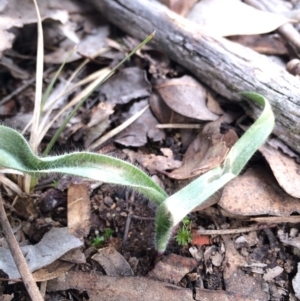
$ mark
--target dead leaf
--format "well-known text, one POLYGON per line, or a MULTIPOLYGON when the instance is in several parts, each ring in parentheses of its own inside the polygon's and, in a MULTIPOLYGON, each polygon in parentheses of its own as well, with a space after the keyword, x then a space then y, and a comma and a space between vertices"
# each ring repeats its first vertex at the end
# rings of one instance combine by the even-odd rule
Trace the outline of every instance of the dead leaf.
MULTIPOLYGON (((107 47, 106 40, 109 34, 109 26, 97 26, 92 33, 87 33, 83 32, 80 37, 80 38, 76 36, 78 41, 75 41, 70 39, 65 39, 60 43, 59 48, 55 51, 45 55, 43 60, 48 63, 57 64, 61 64, 65 61, 69 54, 72 49, 76 46, 76 51, 68 58, 67 62, 72 62, 80 59, 83 57, 91 57, 102 48, 107 47)), ((58 32, 62 31, 60 24, 56 31, 58 32)), ((76 35, 75 30, 73 35, 76 35)))
MULTIPOLYGON (((189 301, 193 300, 193 295, 192 290, 167 283, 157 281, 143 277, 108 277, 94 273, 74 272, 72 271, 54 280, 49 281, 47 287, 47 291, 56 291, 70 289, 84 290, 88 291, 90 301, 97 301, 101 300, 112 301, 134 301, 138 300, 149 301, 189 301)), ((196 300, 223 301, 257 301, 256 297, 242 295, 241 293, 236 293, 221 291, 212 291, 204 289, 200 289, 196 288, 196 300)))
POLYGON ((165 156, 150 154, 144 154, 138 153, 124 148, 123 152, 126 153, 129 157, 131 162, 135 162, 136 161, 144 167, 151 173, 153 173, 157 171, 160 171, 171 170, 175 168, 179 168, 181 165, 181 161, 175 160, 174 160, 172 151, 169 149, 161 149, 165 156))
POLYGON ((192 118, 199 120, 206 121, 216 120, 219 116, 213 113, 208 109, 206 105, 207 95, 207 91, 200 83, 190 76, 185 75, 180 78, 168 79, 164 80, 158 84, 154 87, 155 89, 169 107, 176 112, 184 116, 192 118))
MULTIPOLYGON (((17 0, 10 0, 5 4, 1 6, 0 21, 0 58, 4 50, 12 47, 12 43, 15 38, 15 35, 13 29, 15 27, 20 28, 27 24, 37 23, 37 18, 36 13, 33 2, 29 0, 24 0, 21 2, 17 0)), ((66 0, 66 1, 53 0, 50 5, 49 1, 42 0, 38 3, 42 20, 46 19, 58 21, 57 23, 66 25, 69 21, 69 10, 73 14, 77 12, 83 12, 83 8, 79 5, 71 1, 66 0)), ((87 3, 84 8, 86 9, 90 7, 87 3)), ((44 29, 48 25, 44 23, 44 29)))
POLYGON ((88 235, 90 230, 90 199, 88 189, 88 184, 84 183, 77 184, 72 182, 68 189, 68 226, 70 233, 74 235, 79 238, 82 238, 88 235))
MULTIPOLYGON (((79 239, 74 236, 69 234, 67 228, 52 228, 49 232, 45 234, 41 241, 35 245, 25 246, 21 248, 26 260, 29 267, 32 272, 49 265, 64 254, 70 250, 77 248, 83 245, 83 244, 79 239)), ((11 278, 19 278, 21 277, 12 257, 11 253, 8 249, 0 248, 0 269, 4 271, 11 278)))
POLYGON ((13 60, 5 56, 3 56, 0 62, 0 65, 4 67, 6 67, 13 77, 21 79, 29 79, 30 75, 31 74, 27 71, 21 68, 17 65, 15 63, 13 60))
POLYGON ((300 178, 300 165, 295 162, 295 159, 285 154, 278 149, 274 148, 270 144, 266 143, 260 147, 260 151, 264 156, 269 164, 275 177, 279 184, 287 193, 296 198, 300 198, 300 188, 299 184, 300 178))
POLYGON ((247 170, 243 175, 234 179, 225 186, 219 204, 225 210, 233 214, 249 216, 250 215, 261 215, 265 214, 281 216, 287 216, 294 212, 300 213, 299 200, 290 196, 279 187, 271 172, 262 167, 256 167, 247 170))
POLYGON ((159 122, 163 124, 176 123, 190 123, 191 119, 176 112, 171 109, 156 92, 153 92, 150 97, 149 102, 152 111, 154 115, 158 120, 159 122))
POLYGON ((188 273, 192 271, 197 265, 197 261, 195 259, 181 256, 172 253, 166 256, 165 256, 156 264, 154 269, 148 273, 148 276, 155 279, 175 284, 179 283, 182 278, 188 273))
POLYGON ((277 138, 272 138, 268 140, 267 143, 268 144, 274 148, 279 149, 285 154, 292 158, 294 158, 298 161, 300 158, 298 154, 297 154, 287 146, 284 142, 277 138))
POLYGON ((85 149, 88 149, 92 142, 101 136, 104 132, 109 126, 110 125, 110 121, 109 119, 110 115, 114 113, 114 109, 113 111, 114 106, 108 103, 100 102, 97 106, 92 109, 92 113, 91 118, 87 126, 86 134, 84 135, 85 143, 85 149))
POLYGON ((264 11, 258 10, 238 0, 229 0, 225 1, 221 0, 202 0, 194 6, 186 18, 200 25, 200 29, 206 33, 211 35, 220 36, 245 35, 268 33, 275 30, 283 24, 290 22, 290 20, 280 15, 264 11))
POLYGON ((149 97, 151 92, 151 86, 146 76, 146 72, 138 67, 132 67, 123 69, 111 78, 101 85, 99 89, 101 94, 104 94, 106 98, 106 102, 113 104, 125 104, 135 99, 149 97))
POLYGON ((107 248, 102 248, 98 250, 98 253, 92 256, 92 259, 98 262, 102 267, 105 271, 107 276, 133 276, 134 274, 129 264, 122 255, 118 252, 117 252, 115 248, 111 247, 105 247, 107 248))
POLYGON ((274 268, 270 268, 268 269, 267 267, 266 272, 263 277, 263 278, 265 281, 269 281, 273 280, 273 279, 281 274, 284 270, 283 268, 279 266, 275 266, 274 268))
POLYGON ((208 92, 207 95, 207 108, 213 113, 217 115, 223 115, 224 113, 224 112, 220 106, 220 105, 216 99, 217 99, 216 93, 210 92, 208 92))
POLYGON ((46 281, 57 278, 58 277, 66 273, 73 265, 72 263, 66 262, 60 260, 56 260, 55 262, 44 268, 38 270, 33 273, 34 280, 37 282, 46 281), (55 268, 52 267, 55 266, 55 268))
POLYGON ((13 300, 14 296, 14 294, 8 295, 10 294, 2 294, 0 297, 0 301, 9 301, 13 300))
MULTIPOLYGON (((114 141, 121 144, 126 146, 130 146, 139 147, 145 145, 147 142, 147 137, 151 138, 154 141, 161 141, 166 136, 162 130, 156 128, 157 121, 152 114, 150 109, 147 109, 136 121, 118 135, 114 141)), ((143 101, 136 102, 132 105, 128 113, 124 113, 123 115, 126 120, 138 112, 147 105, 147 100, 141 100, 143 101)))
POLYGON ((284 42, 278 34, 269 34, 267 35, 252 35, 234 36, 230 38, 230 40, 240 44, 253 50, 259 53, 267 55, 276 55, 281 56, 288 55, 288 50, 284 42))
POLYGON ((84 253, 79 249, 73 249, 66 253, 62 256, 61 255, 60 260, 71 263, 79 264, 83 264, 86 263, 86 258, 84 253))
POLYGON ((199 0, 160 0, 159 2, 163 3, 164 4, 171 10, 182 16, 186 16, 187 14, 194 5, 199 0))
POLYGON ((222 120, 221 118, 213 122, 208 123, 197 137, 191 144, 188 149, 184 157, 181 167, 168 174, 169 177, 182 180, 197 176, 206 172, 221 164, 225 158, 229 150, 238 138, 236 134, 232 129, 223 134, 220 133, 220 127, 222 120))
POLYGON ((292 246, 300 250, 300 237, 299 235, 295 237, 289 237, 288 233, 286 233, 282 230, 278 230, 277 235, 278 233, 278 238, 279 238, 281 242, 287 245, 292 246))

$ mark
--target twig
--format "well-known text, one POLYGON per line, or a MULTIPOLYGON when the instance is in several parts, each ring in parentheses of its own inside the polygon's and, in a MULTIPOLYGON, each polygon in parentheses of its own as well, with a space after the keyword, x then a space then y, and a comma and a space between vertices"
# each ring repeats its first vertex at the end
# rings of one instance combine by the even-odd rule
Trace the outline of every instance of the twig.
POLYGON ((155 220, 155 218, 153 217, 146 217, 134 215, 132 213, 131 218, 142 220, 156 221, 155 220))
MULTIPOLYGON (((134 192, 132 192, 132 194, 130 198, 131 203, 130 201, 129 214, 127 215, 127 219, 126 221, 124 233, 123 240, 123 245, 126 242, 130 226, 132 215, 132 204, 134 201, 134 192)), ((128 203, 128 197, 127 195, 126 200, 128 203)))
POLYGON ((256 225, 254 226, 236 229, 226 229, 208 230, 197 230, 196 232, 197 234, 206 235, 221 235, 234 234, 248 232, 254 231, 277 226, 275 225, 256 225))
POLYGON ((43 299, 31 272, 29 268, 22 252, 16 240, 12 230, 9 223, 4 207, 4 201, 0 192, 0 220, 2 225, 4 236, 5 237, 11 252, 12 256, 20 274, 22 278, 25 287, 28 293, 33 301, 43 301, 43 299))

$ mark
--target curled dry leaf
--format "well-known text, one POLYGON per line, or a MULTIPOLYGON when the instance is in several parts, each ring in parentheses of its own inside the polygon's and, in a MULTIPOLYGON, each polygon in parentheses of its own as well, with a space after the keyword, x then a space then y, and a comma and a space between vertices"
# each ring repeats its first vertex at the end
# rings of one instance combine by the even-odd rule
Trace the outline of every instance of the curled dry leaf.
POLYGON ((105 271, 107 275, 112 277, 115 276, 133 276, 134 274, 129 264, 126 260, 115 248, 111 247, 107 247, 105 248, 99 249, 97 254, 93 255, 92 259, 98 262, 102 267, 105 271))
POLYGON ((186 179, 197 176, 206 172, 221 164, 225 158, 229 150, 238 138, 237 134, 233 130, 229 130, 224 134, 220 134, 220 129, 222 118, 217 120, 209 123, 204 127, 202 131, 191 144, 188 149, 183 160, 181 167, 168 174, 169 177, 176 179, 186 179))
POLYGON ((164 80, 155 86, 154 88, 169 107, 176 112, 187 117, 193 118, 199 120, 207 121, 216 120, 219 116, 213 113, 208 109, 206 105, 207 95, 207 91, 200 83, 190 76, 185 75, 181 78, 169 79, 164 80))
POLYGON ((272 170, 275 177, 279 184, 287 193, 296 198, 300 198, 300 188, 299 184, 300 178, 300 164, 296 163, 295 159, 286 154, 267 143, 260 147, 260 150, 266 159, 270 166, 272 170))
POLYGON ((252 215, 260 215, 267 214, 281 216, 288 216, 294 212, 300 212, 299 204, 299 200, 290 196, 279 187, 271 172, 262 167, 255 167, 257 168, 248 169, 243 175, 236 178, 226 185, 223 190, 222 196, 219 202, 220 206, 227 211, 234 214, 247 216, 252 215))
POLYGON ((91 118, 88 124, 87 123, 87 128, 86 135, 84 135, 85 142, 85 147, 86 149, 90 146, 93 141, 100 137, 110 124, 110 122, 109 118, 112 113, 113 115, 114 109, 113 111, 114 105, 108 103, 100 102, 97 107, 92 109, 92 113, 91 118))

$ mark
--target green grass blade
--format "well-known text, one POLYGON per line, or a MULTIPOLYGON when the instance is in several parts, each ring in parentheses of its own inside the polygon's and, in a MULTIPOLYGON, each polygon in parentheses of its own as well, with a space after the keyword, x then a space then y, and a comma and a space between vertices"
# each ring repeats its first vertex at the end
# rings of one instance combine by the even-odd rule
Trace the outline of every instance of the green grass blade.
POLYGON ((238 175, 257 149, 261 146, 273 130, 274 124, 274 116, 267 100, 259 94, 249 93, 244 93, 245 96, 258 103, 264 105, 264 109, 261 115, 257 120, 236 143, 227 155, 223 165, 219 166, 196 179, 184 188, 168 198, 159 206, 156 217, 156 244, 158 251, 163 253, 171 236, 173 228, 189 213, 196 207, 204 203, 206 199, 212 195, 228 182, 238 175))
POLYGON ((159 205, 167 198, 167 194, 148 176, 138 168, 131 164, 121 160, 112 157, 86 152, 77 152, 59 156, 40 158, 33 153, 27 141, 16 131, 8 127, 0 125, 0 166, 11 169, 20 171, 35 176, 52 173, 67 174, 87 178, 98 181, 131 187, 159 205))

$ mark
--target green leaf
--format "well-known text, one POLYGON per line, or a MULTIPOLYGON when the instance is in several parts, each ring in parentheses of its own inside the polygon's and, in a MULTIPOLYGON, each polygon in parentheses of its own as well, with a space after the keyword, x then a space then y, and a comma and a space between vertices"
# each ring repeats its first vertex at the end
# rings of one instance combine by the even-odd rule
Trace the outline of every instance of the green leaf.
POLYGON ((244 93, 242 94, 259 104, 264 105, 264 109, 261 115, 257 120, 236 143, 231 149, 225 159, 223 165, 215 168, 204 174, 176 193, 168 198, 159 206, 156 217, 156 245, 159 252, 163 253, 172 234, 173 228, 190 212, 199 205, 204 203, 206 199, 212 195, 227 183, 238 175, 251 157, 264 142, 273 130, 275 120, 270 106, 267 100, 261 95, 253 93, 244 93))
POLYGON ((0 125, 0 166, 11 169, 16 170, 35 176, 52 173, 67 174, 87 178, 98 181, 127 186, 131 187, 159 205, 166 199, 167 195, 152 179, 139 169, 133 165, 124 161, 108 156, 86 152, 78 152, 57 156, 52 156, 41 158, 35 155, 32 151, 24 137, 14 130, 6 126, 0 125))

